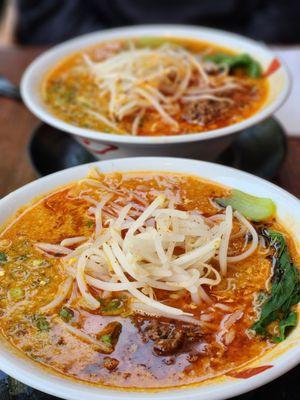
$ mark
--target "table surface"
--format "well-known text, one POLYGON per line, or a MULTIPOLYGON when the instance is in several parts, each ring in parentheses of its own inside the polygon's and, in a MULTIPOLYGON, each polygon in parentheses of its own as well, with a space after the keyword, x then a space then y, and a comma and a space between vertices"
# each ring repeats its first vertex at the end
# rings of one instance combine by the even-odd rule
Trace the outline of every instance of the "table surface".
MULTIPOLYGON (((40 122, 26 108, 21 102, 17 102, 9 99, 0 98, 0 198, 8 193, 38 177, 36 173, 31 166, 27 151, 27 147, 32 130, 40 122)), ((296 196, 300 198, 300 137, 288 137, 288 148, 286 160, 274 180, 275 183, 284 188, 296 196)), ((19 84, 22 73, 26 67, 43 49, 41 48, 19 48, 13 47, 11 48, 0 49, 0 74, 6 77, 16 84, 19 84)), ((32 394, 28 397, 23 398, 29 399, 37 398, 32 394)), ((18 397, 7 397, 0 391, 5 399, 18 397)), ((17 392, 22 393, 22 388, 18 387, 17 392)), ((1 371, 0 373, 0 390, 1 388, 1 371)), ((294 383, 296 389, 296 377, 294 383)), ((295 372, 290 377, 295 376, 295 372)))

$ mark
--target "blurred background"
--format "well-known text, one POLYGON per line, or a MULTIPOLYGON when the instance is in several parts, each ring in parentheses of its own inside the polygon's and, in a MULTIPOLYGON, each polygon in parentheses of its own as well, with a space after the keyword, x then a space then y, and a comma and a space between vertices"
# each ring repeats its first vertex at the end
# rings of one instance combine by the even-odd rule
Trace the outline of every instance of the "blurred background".
POLYGON ((3 43, 38 44, 53 44, 90 31, 128 25, 152 23, 177 23, 201 25, 232 31, 269 43, 282 44, 297 44, 300 40, 300 6, 298 0, 187 0, 183 1, 169 0, 154 1, 150 0, 24 0, 8 1, 1 0, 3 12, 3 43))

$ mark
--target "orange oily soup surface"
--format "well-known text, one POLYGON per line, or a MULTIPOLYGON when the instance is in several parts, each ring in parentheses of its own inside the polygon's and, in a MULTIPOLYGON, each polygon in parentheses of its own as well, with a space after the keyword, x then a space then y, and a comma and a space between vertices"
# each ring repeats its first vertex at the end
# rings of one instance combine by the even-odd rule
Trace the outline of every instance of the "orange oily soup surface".
MULTIPOLYGON (((59 118, 76 126, 108 133, 148 136, 177 135, 202 132, 220 128, 240 122, 256 113, 266 100, 268 92, 268 83, 266 77, 249 77, 243 68, 237 68, 232 72, 212 64, 207 63, 204 77, 203 67, 195 65, 195 61, 209 55, 224 53, 232 55, 232 51, 212 44, 190 39, 172 38, 166 40, 162 38, 134 38, 129 40, 118 40, 102 43, 75 53, 64 59, 47 74, 42 86, 43 97, 50 111, 59 118), (102 68, 89 69, 90 63, 101 63, 128 52, 133 47, 137 50, 154 51, 158 49, 163 54, 161 59, 156 53, 145 59, 135 61, 139 67, 128 65, 120 66, 120 70, 112 69, 123 61, 116 58, 116 63, 102 68), (129 78, 124 71, 134 69, 129 78), (156 70, 159 60, 163 63, 160 70, 156 70), (174 62, 166 57, 176 57, 174 62), (186 60, 190 62, 190 66, 185 66, 186 60), (162 50, 168 45, 170 49, 162 50), (129 86, 133 81, 135 86, 129 86), (220 92, 220 87, 226 88, 220 92), (107 68, 112 68, 110 73, 107 68)), ((133 60, 133 56, 128 55, 128 60, 133 60)))
MULTIPOLYGON (((119 217, 120 208, 131 202, 133 206, 131 217, 136 220, 144 208, 161 195, 170 199, 176 210, 189 211, 207 218, 225 213, 211 200, 228 194, 228 189, 194 177, 162 173, 153 175, 142 173, 102 175, 81 181, 47 196, 3 232, 0 244, 6 260, 1 263, 0 278, 0 333, 14 346, 31 359, 64 375, 100 385, 129 388, 164 388, 196 383, 234 369, 261 355, 275 345, 268 340, 251 334, 249 329, 257 319, 257 309, 254 302, 258 294, 266 290, 266 284, 271 272, 271 261, 266 252, 259 248, 246 260, 228 264, 227 276, 214 286, 203 285, 207 298, 195 305, 186 289, 173 292, 155 288, 152 296, 163 304, 176 307, 192 315, 195 320, 202 321, 199 325, 162 316, 148 315, 132 311, 131 304, 132 300, 127 291, 111 292, 88 286, 88 290, 100 303, 100 307, 93 310, 84 302, 77 284, 73 282, 64 300, 48 312, 41 312, 42 307, 48 305, 57 295, 58 287, 69 278, 67 266, 72 267, 72 258, 62 262, 62 254, 43 252, 35 246, 40 242, 57 245, 66 238, 81 237, 89 238, 95 230, 95 219, 91 213, 92 199, 96 200, 100 190, 102 196, 111 195, 102 211, 102 229, 108 226, 110 219, 119 217), (109 346, 109 351, 103 350, 103 346, 109 346)), ((240 227, 234 223, 233 231, 238 235, 229 242, 229 254, 240 254, 245 239, 239 233, 240 227)), ((275 221, 270 221, 270 227, 278 227, 275 221)), ((68 247, 75 249, 78 243, 68 247)), ((178 255, 184 250, 177 248, 178 255)))

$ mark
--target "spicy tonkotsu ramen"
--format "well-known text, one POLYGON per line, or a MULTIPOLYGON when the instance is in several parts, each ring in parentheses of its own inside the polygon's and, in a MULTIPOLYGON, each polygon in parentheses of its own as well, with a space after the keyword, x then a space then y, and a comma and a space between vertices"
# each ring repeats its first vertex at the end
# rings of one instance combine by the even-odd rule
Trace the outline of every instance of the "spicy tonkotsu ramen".
POLYGON ((169 173, 147 172, 101 174, 94 170, 88 177, 55 191, 25 207, 3 228, 0 240, 0 332, 10 343, 31 359, 66 376, 103 386, 144 389, 174 387, 195 383, 229 372, 262 355, 285 338, 297 323, 295 305, 299 300, 300 289, 298 272, 299 258, 291 237, 276 220, 276 209, 273 200, 258 198, 191 176, 169 173))
POLYGON ((259 63, 248 54, 235 54, 230 50, 222 48, 214 44, 185 38, 144 37, 107 41, 79 51, 63 59, 49 71, 43 82, 43 98, 50 111, 59 118, 73 125, 107 133, 149 136, 176 135, 209 131, 240 122, 257 112, 265 102, 268 92, 268 82, 259 63))

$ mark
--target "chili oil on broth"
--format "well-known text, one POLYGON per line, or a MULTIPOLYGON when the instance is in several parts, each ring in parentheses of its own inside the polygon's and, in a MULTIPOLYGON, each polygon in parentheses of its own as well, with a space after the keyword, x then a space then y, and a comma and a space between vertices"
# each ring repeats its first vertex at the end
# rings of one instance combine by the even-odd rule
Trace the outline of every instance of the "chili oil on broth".
MULTIPOLYGON (((5 231, 0 240, 8 261, 1 264, 0 289, 0 327, 2 335, 13 345, 30 358, 67 376, 100 385, 129 388, 165 388, 197 383, 236 368, 260 356, 274 345, 269 341, 249 334, 249 329, 257 318, 254 300, 259 292, 264 291, 271 271, 271 262, 265 253, 258 250, 244 261, 229 264, 227 276, 215 287, 204 286, 212 301, 212 305, 201 301, 200 305, 192 304, 189 292, 182 291, 176 296, 170 296, 170 292, 163 290, 155 290, 155 298, 167 305, 177 307, 196 316, 206 316, 207 326, 200 329, 190 324, 168 318, 156 318, 130 312, 129 302, 123 293, 114 293, 104 301, 122 301, 122 312, 117 315, 107 315, 103 308, 92 311, 77 297, 66 309, 72 311, 72 318, 66 322, 95 338, 111 324, 119 324, 119 335, 113 350, 110 354, 103 354, 94 346, 65 329, 66 317, 61 315, 61 309, 71 295, 50 313, 42 314, 39 309, 51 302, 57 293, 57 288, 67 277, 59 258, 50 258, 38 251, 35 246, 36 242, 60 243, 64 238, 91 235, 94 229, 94 223, 88 211, 91 204, 83 198, 78 198, 79 192, 94 197, 95 186, 83 180, 69 188, 64 188, 40 201, 5 231), (183 330, 189 338, 175 354, 160 355, 153 351, 156 331, 169 328, 183 330), (221 333, 220 328, 236 312, 240 313, 233 326, 221 333)), ((181 200, 176 209, 187 211, 196 211, 208 218, 220 212, 211 199, 228 194, 228 189, 195 177, 163 173, 155 176, 144 173, 128 174, 101 175, 98 181, 110 188, 125 188, 127 192, 137 195, 135 202, 141 206, 139 199, 142 193, 146 194, 145 198, 149 204, 160 192, 172 191, 181 200)), ((239 237, 230 243, 230 254, 235 254, 242 249, 244 241, 239 237)), ((103 292, 90 287, 91 294, 102 297, 103 292)), ((234 232, 238 233, 240 227, 234 226, 234 232)), ((127 201, 123 199, 119 204, 124 205, 127 201)), ((114 195, 113 202, 119 195, 114 195)))
MULTIPOLYGON (((42 92, 44 100, 50 111, 58 118, 73 125, 106 133, 123 134, 131 134, 141 136, 179 135, 190 133, 197 133, 217 129, 240 122, 256 113, 262 106, 266 100, 268 93, 268 83, 265 77, 255 78, 248 77, 242 69, 237 69, 229 79, 239 84, 241 88, 223 92, 224 102, 217 100, 213 92, 213 100, 206 99, 187 103, 179 97, 171 112, 168 111, 168 104, 161 104, 170 115, 177 127, 163 118, 157 110, 149 105, 144 113, 138 107, 130 114, 121 117, 117 114, 113 119, 113 126, 108 125, 98 118, 95 113, 99 113, 111 121, 111 111, 107 111, 112 101, 112 97, 104 93, 95 77, 87 70, 85 57, 89 57, 92 62, 104 61, 129 49, 132 44, 138 49, 145 48, 152 49, 158 48, 163 42, 173 46, 180 46, 193 56, 198 54, 207 55, 213 55, 219 53, 234 54, 231 50, 223 48, 214 44, 186 38, 134 38, 110 41, 84 49, 65 58, 47 74, 42 85, 42 92)), ((158 99, 170 95, 169 91, 173 78, 171 72, 162 83, 158 84, 154 83, 151 93, 160 91, 158 99), (160 89, 160 85, 166 87, 160 89)), ((139 87, 144 88, 151 82, 147 80, 149 72, 139 87)), ((195 84, 195 79, 190 78, 189 88, 195 84)), ((220 77, 220 81, 212 82, 212 86, 219 85, 222 80, 220 77)), ((124 107, 116 105, 117 112, 124 107)), ((211 80, 215 73, 211 72, 211 80)))

